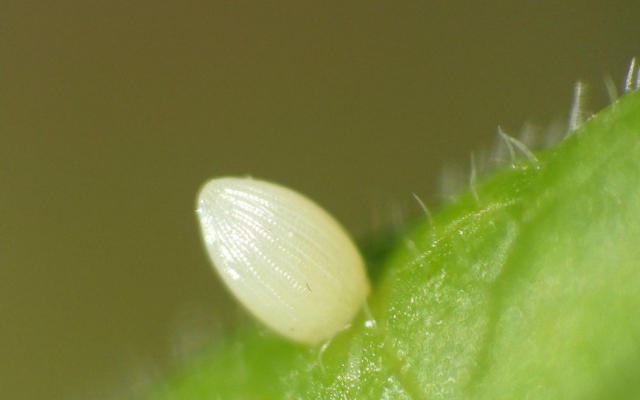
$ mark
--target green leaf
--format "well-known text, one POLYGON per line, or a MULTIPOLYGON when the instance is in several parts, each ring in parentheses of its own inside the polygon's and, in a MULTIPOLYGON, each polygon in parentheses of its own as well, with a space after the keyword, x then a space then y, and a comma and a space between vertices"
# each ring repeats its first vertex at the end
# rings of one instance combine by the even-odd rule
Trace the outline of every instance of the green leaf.
POLYGON ((367 308, 350 328, 336 336, 324 349, 294 345, 252 325, 227 338, 180 375, 160 387, 151 399, 299 399, 434 399, 535 399, 640 398, 640 223, 640 93, 628 94, 582 126, 556 148, 539 155, 537 166, 526 159, 486 180, 435 216, 433 222, 425 221, 395 240, 396 244, 377 275, 367 308))

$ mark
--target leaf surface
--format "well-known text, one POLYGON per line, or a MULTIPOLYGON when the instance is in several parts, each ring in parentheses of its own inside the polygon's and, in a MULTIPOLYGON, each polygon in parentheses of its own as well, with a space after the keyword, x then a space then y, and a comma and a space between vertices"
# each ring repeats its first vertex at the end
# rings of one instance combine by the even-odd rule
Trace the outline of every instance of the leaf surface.
POLYGON ((560 145, 539 155, 537 165, 525 159, 491 177, 436 215, 432 223, 426 220, 396 239, 391 255, 384 261, 364 313, 322 349, 294 345, 252 325, 227 338, 180 375, 160 387, 151 399, 379 399, 539 399, 640 398, 640 268, 640 92, 628 94, 583 125, 560 145))

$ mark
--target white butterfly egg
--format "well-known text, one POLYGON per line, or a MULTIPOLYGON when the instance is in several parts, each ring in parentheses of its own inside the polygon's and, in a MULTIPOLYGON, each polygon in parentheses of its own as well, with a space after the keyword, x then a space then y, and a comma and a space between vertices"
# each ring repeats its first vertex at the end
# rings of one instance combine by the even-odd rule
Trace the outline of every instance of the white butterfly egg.
POLYGON ((207 252, 216 269, 230 290, 244 306, 266 325, 288 338, 307 344, 317 344, 330 338, 350 324, 364 304, 369 288, 363 260, 348 234, 331 215, 303 195, 279 185, 254 179, 226 177, 214 179, 205 184, 199 193, 197 210, 207 252))

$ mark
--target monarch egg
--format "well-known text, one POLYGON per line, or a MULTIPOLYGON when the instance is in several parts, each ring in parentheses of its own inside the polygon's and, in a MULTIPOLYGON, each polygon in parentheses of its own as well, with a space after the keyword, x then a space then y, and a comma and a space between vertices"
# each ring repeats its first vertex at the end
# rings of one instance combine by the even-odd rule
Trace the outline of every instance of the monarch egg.
POLYGON ((235 297, 263 323, 293 341, 314 345, 328 339, 349 325, 364 304, 369 288, 363 260, 351 239, 342 226, 322 208, 306 197, 290 189, 268 182, 246 178, 225 177, 211 180, 202 187, 198 197, 197 211, 207 252, 216 270, 235 297))

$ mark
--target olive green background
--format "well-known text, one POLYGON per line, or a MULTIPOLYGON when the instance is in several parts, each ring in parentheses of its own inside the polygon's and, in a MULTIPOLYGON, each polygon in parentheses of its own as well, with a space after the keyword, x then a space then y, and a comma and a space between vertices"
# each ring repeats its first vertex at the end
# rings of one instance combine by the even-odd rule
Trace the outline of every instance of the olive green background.
POLYGON ((282 183, 310 196, 339 218, 355 236, 362 239, 418 210, 411 193, 417 193, 431 205, 438 205, 438 185, 444 167, 459 167, 468 177, 469 154, 492 147, 498 123, 515 136, 526 122, 543 130, 567 121, 575 80, 588 82, 588 109, 596 111, 608 103, 603 78, 609 74, 620 87, 631 57, 640 55, 640 1, 443 2, 359 2, 77 1, 35 2, 22 0, 0 2, 0 397, 4 399, 122 399, 178 368, 191 355, 234 323, 236 307, 213 273, 201 246, 193 208, 198 187, 210 177, 248 174, 282 183))

